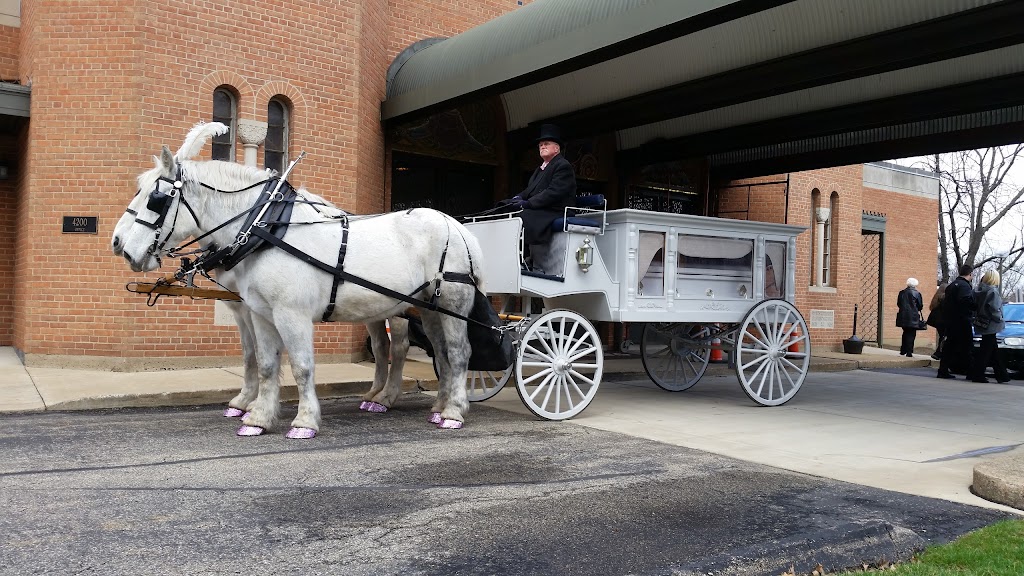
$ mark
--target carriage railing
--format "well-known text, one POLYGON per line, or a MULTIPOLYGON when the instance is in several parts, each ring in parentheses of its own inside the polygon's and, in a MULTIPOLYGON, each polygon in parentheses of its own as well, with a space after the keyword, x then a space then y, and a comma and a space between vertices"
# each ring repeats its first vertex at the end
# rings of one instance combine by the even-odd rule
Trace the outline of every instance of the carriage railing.
POLYGON ((589 221, 593 219, 593 224, 587 223, 586 228, 599 227, 598 235, 603 235, 607 224, 607 200, 603 194, 577 197, 576 206, 563 208, 562 232, 578 231, 593 232, 589 230, 579 228, 577 224, 572 223, 570 219, 575 218, 581 218, 589 221), (599 216, 600 224, 596 223, 599 216))

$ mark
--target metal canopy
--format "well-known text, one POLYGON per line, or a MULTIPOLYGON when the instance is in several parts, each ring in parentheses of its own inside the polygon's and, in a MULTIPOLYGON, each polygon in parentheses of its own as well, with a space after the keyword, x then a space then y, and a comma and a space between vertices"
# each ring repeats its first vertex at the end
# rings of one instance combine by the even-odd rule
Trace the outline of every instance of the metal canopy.
POLYGON ((1024 140, 1024 25, 1024 0, 538 0, 532 4, 411 54, 394 73, 381 114, 389 124, 487 97, 501 97, 511 135, 533 133, 535 123, 553 121, 574 138, 614 132, 620 152, 653 160, 707 155, 720 173, 770 172, 868 160, 899 154, 1024 140))
POLYGON ((6 83, 0 83, 0 115, 4 115, 24 117, 30 117, 30 88, 16 84, 6 83))

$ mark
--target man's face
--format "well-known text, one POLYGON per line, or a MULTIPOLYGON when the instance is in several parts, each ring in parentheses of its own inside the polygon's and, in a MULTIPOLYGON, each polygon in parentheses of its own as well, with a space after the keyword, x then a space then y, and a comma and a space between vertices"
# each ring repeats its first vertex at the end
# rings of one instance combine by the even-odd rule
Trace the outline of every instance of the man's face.
POLYGON ((547 140, 543 140, 538 143, 539 149, 539 154, 544 162, 548 162, 560 152, 560 146, 555 142, 547 140))

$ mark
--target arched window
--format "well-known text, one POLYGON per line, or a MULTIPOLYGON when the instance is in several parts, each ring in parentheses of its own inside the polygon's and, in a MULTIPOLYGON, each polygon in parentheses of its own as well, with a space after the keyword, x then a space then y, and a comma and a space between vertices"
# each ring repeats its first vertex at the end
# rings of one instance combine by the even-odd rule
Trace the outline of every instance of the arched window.
POLYGON ((809 227, 811 233, 810 237, 811 243, 811 261, 809 281, 809 285, 813 286, 817 285, 818 269, 818 238, 820 233, 817 223, 817 210, 821 205, 820 192, 816 188, 811 191, 811 206, 809 227))
POLYGON ((268 125, 264 151, 265 161, 265 167, 282 173, 288 162, 289 124, 289 108, 286 102, 279 97, 273 97, 268 104, 268 125))
POLYGON ((835 271, 833 266, 835 251, 837 244, 834 223, 836 221, 838 204, 838 193, 833 191, 830 197, 829 206, 829 215, 825 227, 822 264, 822 286, 835 286, 835 271))
POLYGON ((237 124, 237 99, 234 93, 227 88, 223 86, 214 90, 213 97, 213 121, 223 123, 230 128, 226 134, 215 136, 212 142, 212 156, 213 160, 235 161, 235 140, 237 124))

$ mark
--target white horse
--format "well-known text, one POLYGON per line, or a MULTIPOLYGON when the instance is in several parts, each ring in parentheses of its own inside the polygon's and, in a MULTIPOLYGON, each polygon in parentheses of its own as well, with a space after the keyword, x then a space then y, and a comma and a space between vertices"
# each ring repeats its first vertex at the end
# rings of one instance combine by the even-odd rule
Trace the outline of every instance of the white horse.
MULTIPOLYGON (((329 300, 333 276, 277 248, 256 251, 233 268, 234 282, 250 313, 259 385, 259 396, 251 403, 243 424, 264 429, 274 424, 279 408, 278 375, 281 347, 287 347, 300 398, 298 414, 293 422, 289 437, 312 437, 320 427, 320 413, 313 383, 312 322, 319 320, 329 300)), ((255 204, 261 190, 255 188, 227 195, 220 190, 242 190, 266 178, 266 172, 229 163, 178 160, 165 147, 155 168, 139 176, 140 191, 129 206, 131 222, 117 228, 113 244, 136 272, 158 269, 160 255, 186 237, 202 235, 255 204), (166 194, 172 198, 160 208, 149 199, 166 194)), ((477 285, 482 284, 479 268, 482 254, 473 236, 453 219, 433 210, 420 210, 352 220, 344 270, 393 290, 421 298, 431 295, 442 272, 439 268, 446 248, 443 272, 470 273, 477 285), (477 261, 477 268, 471 268, 471 258, 477 261)), ((438 354, 439 392, 432 419, 442 428, 461 428, 468 405, 463 384, 470 351, 464 321, 425 309, 422 314, 427 335, 438 354)), ((339 287, 331 320, 376 323, 405 311, 411 305, 345 281, 339 287)), ((341 225, 337 223, 290 226, 283 240, 311 257, 334 266, 342 236, 341 225)), ((464 316, 472 305, 474 289, 470 284, 443 281, 437 304, 464 316)), ((235 240, 234 225, 215 230, 207 239, 217 246, 230 246, 235 240)), ((308 204, 295 203, 291 221, 312 221, 323 216, 308 204)), ((380 395, 388 392, 393 378, 387 378, 388 384, 366 396, 386 406, 391 400, 380 395)))
MULTIPOLYGON (((363 395, 360 409, 377 413, 386 412, 394 403, 400 393, 403 369, 410 343, 408 339, 408 321, 400 317, 390 318, 390 333, 384 321, 366 323, 371 341, 371 348, 375 361, 374 381, 368 392, 363 395)), ((243 302, 224 301, 235 321, 239 332, 243 362, 243 384, 239 393, 229 401, 223 415, 232 418, 243 417, 257 397, 259 389, 258 373, 256 359, 256 339, 250 311, 243 302)), ((182 146, 175 155, 176 161, 189 160, 195 157, 211 137, 227 132, 227 127, 218 123, 205 124, 199 123, 189 132, 182 146)), ((112 240, 112 250, 116 256, 123 256, 121 239, 135 221, 134 211, 127 210, 115 225, 112 240)), ((226 271, 217 272, 217 282, 226 289, 238 292, 238 286, 234 270, 226 271)), ((329 214, 335 215, 340 211, 326 200, 303 190, 306 200, 323 205, 329 214)), ((266 429, 242 424, 237 434, 241 436, 253 436, 262 434, 266 429)))

